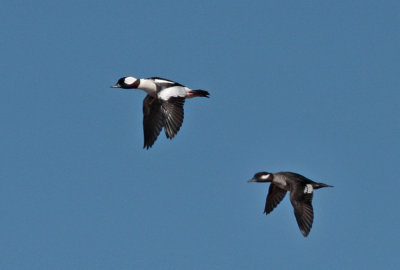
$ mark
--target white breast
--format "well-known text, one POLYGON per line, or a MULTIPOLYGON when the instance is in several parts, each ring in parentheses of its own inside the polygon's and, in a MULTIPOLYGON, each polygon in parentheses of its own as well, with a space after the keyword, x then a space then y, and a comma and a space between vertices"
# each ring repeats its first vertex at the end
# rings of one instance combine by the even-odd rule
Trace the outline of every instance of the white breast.
POLYGON ((140 79, 140 83, 138 87, 138 89, 144 90, 147 93, 152 96, 155 96, 157 91, 157 87, 155 83, 151 80, 145 79, 140 79))

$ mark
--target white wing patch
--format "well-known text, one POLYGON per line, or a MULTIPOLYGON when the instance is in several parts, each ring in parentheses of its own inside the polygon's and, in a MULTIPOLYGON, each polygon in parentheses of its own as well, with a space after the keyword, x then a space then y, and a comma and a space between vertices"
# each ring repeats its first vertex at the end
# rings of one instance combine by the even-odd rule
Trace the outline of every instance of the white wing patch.
POLYGON ((185 89, 185 87, 179 86, 174 86, 165 89, 158 93, 158 97, 162 99, 163 100, 167 100, 171 97, 185 97, 187 96, 187 92, 185 89))
POLYGON ((124 83, 128 85, 133 84, 137 79, 133 77, 127 77, 124 79, 124 83))
POLYGON ((161 79, 154 79, 155 84, 156 83, 158 83, 162 84, 163 83, 174 84, 175 82, 167 80, 161 79))
POLYGON ((311 184, 307 184, 305 187, 304 192, 306 194, 311 194, 313 192, 313 188, 311 184))
POLYGON ((262 175, 260 178, 264 180, 268 179, 270 176, 270 174, 265 174, 267 175, 262 175))

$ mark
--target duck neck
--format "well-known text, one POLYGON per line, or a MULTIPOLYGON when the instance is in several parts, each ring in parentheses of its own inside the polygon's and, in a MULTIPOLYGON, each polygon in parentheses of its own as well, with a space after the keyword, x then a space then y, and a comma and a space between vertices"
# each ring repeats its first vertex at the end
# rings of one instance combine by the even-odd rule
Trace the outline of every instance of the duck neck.
POLYGON ((137 88, 138 89, 145 91, 148 94, 152 96, 156 96, 157 94, 157 87, 155 83, 151 80, 147 79, 140 79, 140 82, 137 88))

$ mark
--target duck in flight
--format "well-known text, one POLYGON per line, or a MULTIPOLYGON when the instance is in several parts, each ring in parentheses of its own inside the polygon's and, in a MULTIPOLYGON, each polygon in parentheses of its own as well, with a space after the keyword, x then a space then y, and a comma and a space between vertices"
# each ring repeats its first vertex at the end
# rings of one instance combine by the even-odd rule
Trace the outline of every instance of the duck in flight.
POLYGON ((143 112, 144 148, 149 149, 154 144, 163 127, 167 138, 172 139, 177 134, 181 127, 184 117, 184 103, 187 98, 201 97, 205 97, 209 98, 209 92, 202 90, 193 90, 181 84, 164 78, 156 77, 138 79, 130 76, 120 78, 116 84, 112 86, 112 88, 135 89, 139 89, 145 91, 147 94, 143 102, 143 112))
POLYGON ((271 182, 266 200, 264 212, 267 215, 282 201, 288 190, 290 193, 290 199, 299 228, 304 237, 307 237, 311 229, 314 217, 312 204, 313 192, 316 189, 327 187, 332 187, 332 186, 322 183, 315 182, 299 174, 291 172, 280 172, 276 173, 260 172, 254 175, 252 179, 247 182, 271 182))

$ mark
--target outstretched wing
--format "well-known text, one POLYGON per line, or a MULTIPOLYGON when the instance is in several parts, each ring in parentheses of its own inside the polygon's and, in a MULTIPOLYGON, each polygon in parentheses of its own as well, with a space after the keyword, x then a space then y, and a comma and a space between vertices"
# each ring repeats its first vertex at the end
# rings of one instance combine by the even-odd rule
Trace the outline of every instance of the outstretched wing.
POLYGON ((290 193, 290 199, 292 204, 294 208, 294 213, 299 227, 302 234, 306 237, 309 233, 311 229, 313 222, 314 217, 312 204, 313 192, 313 187, 309 184, 305 185, 300 183, 299 186, 293 189, 290 193))
POLYGON ((272 183, 271 183, 269 187, 268 195, 267 195, 264 212, 266 215, 273 211, 274 208, 282 201, 285 196, 287 191, 280 188, 276 185, 272 183))
POLYGON ((178 132, 183 122, 184 116, 184 112, 183 105, 184 107, 185 98, 183 97, 171 97, 167 100, 162 102, 161 108, 164 116, 165 122, 165 133, 167 137, 167 138, 172 139, 178 132))
POLYGON ((161 102, 157 99, 149 95, 147 95, 143 102, 143 120, 144 142, 144 146, 142 147, 149 149, 153 145, 157 138, 162 128, 165 124, 165 119, 161 107, 161 102))

